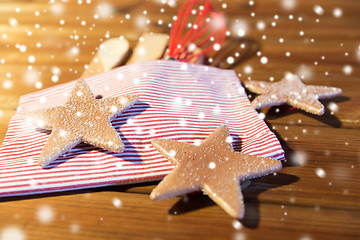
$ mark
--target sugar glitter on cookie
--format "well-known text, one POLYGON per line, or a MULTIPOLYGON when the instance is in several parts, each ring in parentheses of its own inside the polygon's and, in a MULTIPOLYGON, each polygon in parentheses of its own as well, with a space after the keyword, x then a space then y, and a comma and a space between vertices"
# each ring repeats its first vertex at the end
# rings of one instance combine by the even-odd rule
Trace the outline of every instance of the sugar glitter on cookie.
POLYGON ((124 151, 124 145, 119 135, 111 125, 110 120, 135 104, 138 100, 138 95, 128 95, 111 98, 96 99, 84 80, 80 79, 76 84, 65 104, 61 106, 40 110, 22 113, 23 119, 27 122, 35 125, 40 128, 47 129, 52 131, 40 154, 39 163, 40 167, 45 167, 60 156, 81 142, 81 141, 106 150, 114 152, 120 152, 124 151))
POLYGON ((154 200, 161 200, 196 191, 201 190, 226 211, 232 217, 240 219, 244 217, 244 204, 239 181, 262 176, 280 170, 282 165, 280 161, 271 158, 267 158, 235 152, 229 139, 230 135, 226 125, 221 125, 213 132, 198 146, 166 139, 156 139, 152 141, 154 147, 176 166, 174 170, 160 182, 160 183, 151 193, 150 198, 154 200))
POLYGON ((259 81, 245 80, 244 83, 245 87, 256 94, 261 94, 252 101, 251 105, 256 109, 273 106, 277 106, 286 103, 292 106, 314 114, 320 115, 324 114, 324 107, 318 99, 329 98, 340 95, 342 92, 341 88, 310 85, 306 85, 301 81, 297 75, 289 75, 280 81, 274 83, 259 81))

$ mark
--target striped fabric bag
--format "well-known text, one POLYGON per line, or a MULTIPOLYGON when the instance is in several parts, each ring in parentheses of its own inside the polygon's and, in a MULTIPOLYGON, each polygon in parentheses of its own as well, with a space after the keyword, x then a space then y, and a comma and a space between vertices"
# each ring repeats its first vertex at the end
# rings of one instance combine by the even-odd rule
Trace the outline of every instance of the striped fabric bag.
POLYGON ((249 101, 234 71, 219 69, 202 65, 190 64, 174 61, 159 60, 138 63, 118 68, 108 72, 84 79, 95 96, 112 97, 127 94, 139 94, 139 102, 113 120, 112 124, 118 131, 125 145, 125 151, 119 154, 110 152, 82 143, 72 149, 52 163, 47 170, 39 167, 37 162, 41 151, 49 135, 49 131, 45 131, 26 124, 20 117, 20 112, 57 106, 65 103, 68 94, 72 89, 76 80, 22 96, 19 103, 19 109, 10 122, 8 131, 0 151, 0 197, 46 193, 114 185, 160 180, 174 168, 151 144, 153 138, 164 138, 191 143, 195 143, 204 139, 221 124, 227 124, 233 140, 234 149, 243 153, 263 156, 280 160, 284 160, 284 153, 278 140, 250 106, 249 101))

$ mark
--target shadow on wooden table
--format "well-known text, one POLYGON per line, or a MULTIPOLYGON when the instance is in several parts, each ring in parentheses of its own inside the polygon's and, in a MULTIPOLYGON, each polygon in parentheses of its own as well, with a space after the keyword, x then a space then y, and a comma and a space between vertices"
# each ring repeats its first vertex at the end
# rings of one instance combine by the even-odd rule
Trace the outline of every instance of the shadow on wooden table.
MULTIPOLYGON (((259 194, 273 188, 281 187, 282 186, 291 184, 298 181, 300 179, 296 176, 287 174, 279 173, 269 175, 252 180, 252 182, 250 186, 242 191, 243 192, 245 207, 245 216, 241 221, 244 226, 250 228, 257 228, 260 220, 259 207, 260 202, 258 199, 259 194)), ((169 214, 177 215, 186 213, 200 209, 216 205, 208 196, 201 194, 188 194, 173 205, 171 209, 169 210, 169 214)), ((281 144, 285 152, 285 159, 291 159, 290 157, 293 151, 281 137, 275 132, 274 132, 281 144)), ((284 160, 283 163, 283 167, 298 166, 290 160, 284 160)), ((267 121, 266 123, 270 129, 272 129, 271 125, 267 121)), ((233 148, 237 151, 241 151, 241 149, 237 149, 233 148)))
POLYGON ((241 220, 242 224, 246 227, 251 228, 257 228, 261 217, 259 211, 259 206, 261 203, 258 197, 261 193, 269 190, 270 189, 279 187, 291 184, 298 181, 299 179, 298 177, 290 174, 277 173, 276 175, 270 175, 260 178, 252 180, 252 183, 249 188, 244 190, 243 193, 245 201, 245 215, 243 220, 241 220))
MULTIPOLYGON (((275 175, 270 175, 256 179, 252 180, 251 184, 248 189, 243 190, 244 201, 245 205, 245 216, 241 221, 244 226, 250 228, 257 228, 260 220, 259 207, 260 202, 258 199, 259 194, 268 190, 272 188, 275 188, 290 184, 298 181, 298 177, 292 175, 279 173, 275 175)), ((201 194, 189 194, 183 197, 177 202, 175 203, 169 211, 169 214, 176 215, 183 214, 200 209, 216 205, 209 197, 200 193, 201 194)))
POLYGON ((302 110, 294 108, 288 105, 283 105, 269 108, 269 109, 266 114, 266 119, 268 120, 272 120, 287 116, 293 114, 297 113, 301 113, 310 117, 311 118, 335 128, 340 128, 342 125, 341 121, 337 118, 336 113, 331 114, 333 113, 326 106, 331 102, 337 103, 347 101, 351 99, 348 97, 343 96, 339 96, 334 98, 321 100, 322 103, 325 107, 325 112, 324 114, 319 116, 314 114, 308 113, 302 110))

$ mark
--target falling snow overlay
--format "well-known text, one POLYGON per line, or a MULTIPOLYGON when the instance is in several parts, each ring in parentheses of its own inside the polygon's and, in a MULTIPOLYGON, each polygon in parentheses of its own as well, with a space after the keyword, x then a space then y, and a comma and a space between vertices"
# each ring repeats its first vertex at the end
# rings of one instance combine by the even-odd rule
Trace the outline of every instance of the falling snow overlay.
MULTIPOLYGON (((180 90, 176 84, 184 79, 183 73, 191 70, 188 64, 180 65, 181 73, 174 78, 166 99, 150 102, 167 114, 165 119, 158 113, 149 114, 150 107, 144 104, 153 96, 146 98, 124 117, 116 118, 111 122, 128 148, 128 154, 120 157, 83 143, 61 156, 48 172, 50 178, 39 178, 38 157, 42 148, 38 146, 21 147, 34 135, 43 137, 35 144, 43 145, 51 132, 32 128, 22 129, 22 135, 13 142, 7 141, 18 129, 13 123, 20 123, 19 113, 31 106, 41 109, 64 104, 76 80, 87 70, 92 70, 91 62, 100 60, 96 55, 103 50, 107 40, 129 43, 127 58, 115 64, 126 65, 144 40, 143 35, 169 34, 184 0, 2 0, 0 4, 1 22, 0 43, 0 137, 3 142, 11 117, 15 114, 5 143, 23 151, 34 151, 4 164, 0 162, 0 179, 13 176, 10 182, 0 182, 0 187, 7 187, 12 183, 22 183, 30 196, 1 197, 0 210, 0 240, 97 239, 227 239, 231 240, 272 239, 318 240, 358 239, 360 235, 360 147, 359 81, 360 77, 360 2, 355 0, 210 0, 217 11, 224 13, 227 28, 225 43, 213 45, 213 54, 208 54, 202 61, 208 67, 200 71, 213 71, 211 66, 234 70, 238 82, 249 80, 276 83, 289 74, 296 74, 305 85, 331 86, 343 89, 341 96, 319 100, 324 106, 324 114, 319 116, 285 105, 259 109, 254 113, 279 140, 287 157, 280 172, 240 184, 249 186, 243 190, 246 213, 243 220, 233 219, 201 192, 159 202, 150 201, 149 194, 158 182, 89 189, 95 186, 93 181, 75 187, 87 189, 38 195, 30 194, 49 191, 44 184, 62 184, 63 188, 76 182, 83 181, 90 172, 98 174, 107 186, 122 181, 134 172, 143 174, 129 182, 160 179, 174 169, 170 162, 157 154, 149 141, 160 136, 170 140, 178 135, 178 141, 200 146, 217 124, 228 124, 238 120, 246 111, 236 111, 235 105, 245 106, 246 96, 252 100, 258 95, 236 85, 230 87, 230 92, 219 92, 218 86, 224 84, 227 74, 219 75, 219 81, 208 81, 203 87, 209 95, 223 96, 211 105, 201 89, 184 94, 193 85, 200 85, 205 78, 197 75, 180 90), (144 115, 163 122, 168 129, 152 126, 144 115), (33 101, 18 105, 20 97, 30 93, 36 95, 33 101), (161 176, 150 176, 146 170, 159 165, 161 176), (140 163, 136 154, 150 156, 140 163), (65 178, 61 171, 70 164, 65 178), (22 165, 28 172, 15 170, 22 165), (232 106, 224 109, 223 101, 232 106), (240 96, 240 102, 229 102, 240 96), (43 95, 36 92, 45 90, 48 94, 43 95), (63 89, 56 91, 56 86, 63 89)), ((90 78, 86 79, 97 98, 115 97, 123 93, 131 93, 136 89, 145 90, 155 74, 168 78, 165 72, 141 70, 142 74, 134 74, 138 69, 127 66, 129 74, 119 71, 112 78, 116 86, 104 83, 94 84, 90 78), (120 89, 121 82, 126 82, 133 88, 120 89), (135 78, 127 80, 131 73, 135 78)), ((257 136, 257 127, 244 134, 243 127, 232 125, 230 141, 238 152, 243 149, 265 153, 268 147, 262 148, 255 143, 267 144, 272 138, 257 136)), ((151 89, 155 94, 165 91, 163 78, 157 78, 151 89)), ((219 163, 213 160, 204 166, 212 171, 219 169, 219 163)), ((150 48, 141 47, 137 53, 146 54, 150 48)), ((0 159, 15 152, 1 151, 0 159)), ((189 22, 184 30, 200 26, 189 22)), ((251 124, 254 118, 242 118, 245 124, 251 124)), ((201 6, 191 12, 199 13, 201 6)), ((175 157, 180 153, 172 152, 175 157)))

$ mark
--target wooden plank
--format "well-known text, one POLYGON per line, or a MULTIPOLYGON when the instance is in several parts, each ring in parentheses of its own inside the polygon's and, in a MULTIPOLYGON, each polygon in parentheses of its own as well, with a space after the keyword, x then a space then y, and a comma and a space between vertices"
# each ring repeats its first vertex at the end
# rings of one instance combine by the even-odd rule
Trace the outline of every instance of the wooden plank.
POLYGON ((28 239, 70 238, 83 239, 115 239, 120 236, 125 239, 155 238, 168 239, 202 239, 207 238, 211 239, 226 238, 237 236, 251 237, 258 236, 258 232, 265 234, 271 239, 280 239, 299 238, 303 236, 332 239, 341 236, 354 240, 360 233, 358 226, 360 220, 358 211, 272 204, 273 203, 259 203, 253 198, 246 200, 246 208, 249 215, 240 223, 232 219, 228 216, 205 196, 195 196, 185 199, 175 198, 168 201, 156 202, 150 200, 148 195, 140 194, 132 194, 117 192, 100 192, 98 193, 88 193, 64 196, 49 197, 1 203, 2 213, 2 217, 7 218, 8 222, 0 222, 0 229, 9 226, 19 226, 28 239), (29 222, 27 216, 31 216, 33 220, 29 222), (345 219, 352 219, 351 224, 345 219), (23 206, 19 209, 19 203, 23 206))
MULTIPOLYGON (((241 79, 280 80, 286 72, 302 72, 306 75, 304 81, 309 84, 334 86, 343 88, 343 96, 323 101, 325 107, 334 102, 339 109, 332 114, 328 108, 324 116, 315 116, 284 106, 260 110, 266 114, 266 122, 277 135, 285 150, 287 159, 282 170, 275 176, 269 176, 253 180, 251 186, 244 191, 247 216, 240 224, 232 219, 206 196, 192 195, 184 200, 180 198, 159 202, 150 201, 149 194, 158 182, 24 197, 0 198, 0 239, 5 240, 5 232, 12 229, 15 237, 23 236, 27 239, 234 239, 297 239, 301 240, 318 239, 358 239, 360 235, 360 160, 360 107, 359 81, 360 41, 360 6, 357 0, 311 0, 294 1, 297 5, 293 10, 286 10, 282 5, 284 1, 255 0, 253 6, 247 1, 213 1, 217 9, 225 12, 231 36, 237 37, 237 21, 248 27, 245 37, 253 39, 261 46, 260 52, 240 64, 234 69, 241 79), (321 5, 325 12, 322 16, 314 12, 314 5, 321 5), (334 8, 342 9, 343 15, 339 18, 333 17, 334 8), (265 22, 266 28, 260 31, 256 25, 261 21, 265 22), (352 73, 344 73, 344 66, 352 66, 352 73), (262 64, 260 60, 262 56, 268 57, 268 63, 262 64), (245 70, 251 66, 251 73, 245 70), (304 36, 299 35, 304 30, 304 36)), ((169 33, 169 25, 184 0, 176 1, 176 7, 171 7, 156 0, 146 1, 137 0, 106 1, 113 11, 109 17, 94 17, 103 1, 58 1, 64 12, 59 15, 55 15, 48 0, 31 1, 6 1, 0 3, 0 119, 0 143, 4 138, 9 120, 15 112, 19 96, 78 78, 95 54, 100 43, 109 38, 123 35, 130 43, 131 48, 135 47, 139 38, 144 32, 169 33), (12 18, 16 19, 18 24, 11 27, 12 18), (26 51, 20 51, 19 45, 26 45, 26 51), (29 56, 35 56, 35 62, 29 62, 29 56), (71 49, 80 51, 75 54, 70 54, 71 49), (15 12, 18 6, 21 12, 15 12)))

